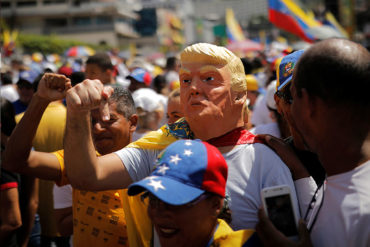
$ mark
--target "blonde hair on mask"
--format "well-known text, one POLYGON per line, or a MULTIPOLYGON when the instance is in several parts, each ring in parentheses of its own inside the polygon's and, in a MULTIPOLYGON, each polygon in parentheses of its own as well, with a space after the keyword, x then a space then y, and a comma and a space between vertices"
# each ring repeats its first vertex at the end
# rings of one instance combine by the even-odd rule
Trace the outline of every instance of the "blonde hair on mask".
POLYGON ((238 92, 243 92, 247 90, 244 68, 240 58, 230 51, 224 47, 218 46, 212 44, 204 43, 198 43, 187 47, 181 52, 180 57, 181 63, 192 62, 207 63, 211 65, 226 65, 229 70, 231 74, 231 87, 233 91, 238 92))

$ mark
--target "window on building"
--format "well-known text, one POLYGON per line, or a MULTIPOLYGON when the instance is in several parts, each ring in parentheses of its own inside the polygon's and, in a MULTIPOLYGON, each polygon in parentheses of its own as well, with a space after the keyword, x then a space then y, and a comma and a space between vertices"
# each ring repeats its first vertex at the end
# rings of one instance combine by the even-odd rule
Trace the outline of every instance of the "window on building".
POLYGON ((35 1, 29 0, 31 1, 24 0, 22 1, 17 1, 16 6, 19 7, 24 7, 35 6, 37 5, 37 1, 33 0, 35 1))
POLYGON ((112 24, 113 22, 112 17, 110 16, 97 16, 96 19, 96 23, 97 25, 112 24))
POLYGON ((47 5, 56 4, 65 3, 68 1, 66 0, 44 0, 43 3, 43 4, 47 5))
POLYGON ((72 19, 72 21, 73 25, 80 26, 90 25, 92 24, 92 20, 91 17, 76 17, 72 19))
POLYGON ((11 4, 10 1, 6 1, 2 0, 0 2, 0 6, 1 10, 3 8, 10 8, 11 4))
POLYGON ((74 6, 79 6, 83 3, 87 3, 90 1, 88 0, 74 0, 73 3, 74 6))
POLYGON ((67 19, 63 18, 47 18, 49 19, 45 19, 45 26, 48 27, 66 27, 67 25, 67 19))

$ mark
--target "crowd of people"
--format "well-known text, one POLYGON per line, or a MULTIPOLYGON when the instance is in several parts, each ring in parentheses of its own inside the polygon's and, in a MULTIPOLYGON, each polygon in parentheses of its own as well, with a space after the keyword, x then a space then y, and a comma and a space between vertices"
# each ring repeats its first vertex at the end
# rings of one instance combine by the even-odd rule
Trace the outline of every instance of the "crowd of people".
POLYGON ((314 44, 306 50, 284 51, 271 59, 260 54, 254 57, 240 58, 224 47, 203 43, 189 45, 177 56, 167 58, 167 65, 162 68, 141 58, 135 58, 128 62, 111 53, 98 52, 76 66, 64 64, 59 68, 47 65, 42 72, 18 63, 1 72, 1 142, 2 146, 0 236, 1 246, 278 246, 370 246, 370 103, 366 90, 370 84, 370 52, 360 45, 346 39, 328 39, 314 44), (274 186, 288 186, 291 192, 293 207, 298 209, 301 220, 297 224, 299 239, 291 240, 276 228, 262 208, 261 190, 274 186))

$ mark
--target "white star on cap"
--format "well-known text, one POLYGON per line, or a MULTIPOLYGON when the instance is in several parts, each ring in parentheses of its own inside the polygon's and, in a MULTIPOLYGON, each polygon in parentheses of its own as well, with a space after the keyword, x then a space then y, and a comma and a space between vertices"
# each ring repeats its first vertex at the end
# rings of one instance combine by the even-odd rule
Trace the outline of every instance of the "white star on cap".
POLYGON ((159 166, 157 170, 157 173, 162 173, 160 174, 165 175, 166 171, 167 170, 171 169, 165 165, 161 165, 163 166, 159 166))
POLYGON ((147 185, 152 186, 156 192, 158 189, 161 189, 165 190, 165 187, 160 183, 163 181, 159 181, 151 180, 150 181, 147 185))
POLYGON ((189 156, 190 156, 194 153, 189 149, 185 149, 184 151, 184 155, 189 156))
POLYGON ((187 146, 191 146, 192 145, 191 141, 186 141, 185 144, 187 146))
POLYGON ((170 156, 171 160, 170 161, 171 163, 175 163, 176 166, 178 163, 178 161, 181 161, 181 159, 178 155, 177 153, 176 155, 172 156, 173 155, 170 156))

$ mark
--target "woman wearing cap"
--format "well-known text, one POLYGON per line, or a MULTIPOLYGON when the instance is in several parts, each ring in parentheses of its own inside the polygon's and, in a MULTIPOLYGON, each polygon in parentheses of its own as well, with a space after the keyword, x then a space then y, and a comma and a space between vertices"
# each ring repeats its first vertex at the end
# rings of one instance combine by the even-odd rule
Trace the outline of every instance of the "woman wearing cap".
POLYGON ((128 195, 136 195, 142 192, 141 198, 148 207, 148 214, 152 221, 162 247, 171 246, 255 246, 256 240, 253 230, 242 230, 235 232, 222 220, 217 218, 223 209, 223 203, 225 195, 225 188, 227 177, 227 164, 220 152, 213 146, 205 142, 188 140, 181 140, 172 144, 159 155, 155 170, 146 178, 131 185, 128 191, 128 195))

